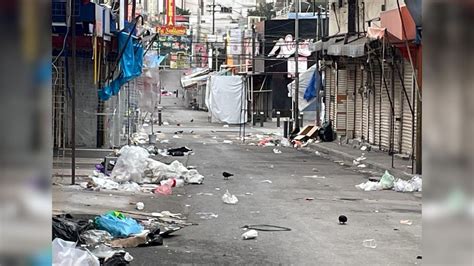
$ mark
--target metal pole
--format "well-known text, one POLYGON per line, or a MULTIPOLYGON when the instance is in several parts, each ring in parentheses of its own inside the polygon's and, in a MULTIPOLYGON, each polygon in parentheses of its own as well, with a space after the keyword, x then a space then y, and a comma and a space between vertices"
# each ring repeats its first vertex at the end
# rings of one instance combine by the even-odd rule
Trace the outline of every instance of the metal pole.
POLYGON ((251 86, 251 96, 250 94, 251 100, 251 112, 252 116, 251 119, 253 122, 254 118, 253 114, 254 112, 254 101, 253 103, 254 95, 253 93, 254 89, 254 83, 255 65, 255 51, 256 47, 255 38, 256 33, 255 30, 255 26, 256 25, 252 24, 252 53, 251 51, 252 59, 252 67, 251 86))
POLYGON ((76 19, 74 15, 75 11, 75 6, 74 1, 71 0, 67 2, 70 4, 70 10, 71 22, 70 27, 72 27, 71 31, 72 41, 72 66, 71 79, 72 83, 71 102, 71 162, 71 184, 73 185, 75 184, 76 152, 76 98, 75 100, 76 92, 76 26, 76 19))
POLYGON ((215 34, 215 0, 213 0, 212 7, 212 32, 214 36, 215 34))
POLYGON ((299 49, 299 17, 298 17, 300 10, 300 0, 296 0, 295 3, 296 12, 295 19, 295 46, 296 44, 295 53, 295 82, 294 107, 293 114, 295 122, 294 125, 296 130, 299 126, 299 116, 298 118, 299 110, 299 73, 298 69, 299 49))
POLYGON ((277 127, 280 127, 280 121, 281 115, 280 111, 278 111, 276 112, 277 120, 277 127))

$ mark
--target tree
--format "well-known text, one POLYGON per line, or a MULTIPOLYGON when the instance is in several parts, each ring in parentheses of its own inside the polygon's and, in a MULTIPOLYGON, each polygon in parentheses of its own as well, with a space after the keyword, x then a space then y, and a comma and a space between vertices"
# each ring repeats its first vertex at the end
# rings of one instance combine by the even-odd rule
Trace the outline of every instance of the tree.
POLYGON ((180 7, 176 7, 176 14, 179 15, 183 15, 183 16, 187 15, 191 15, 191 13, 189 9, 181 9, 180 7))
POLYGON ((267 21, 268 20, 269 20, 276 16, 276 12, 274 11, 274 7, 273 3, 260 3, 258 7, 256 9, 252 10, 248 10, 247 16, 254 16, 265 17, 267 21))

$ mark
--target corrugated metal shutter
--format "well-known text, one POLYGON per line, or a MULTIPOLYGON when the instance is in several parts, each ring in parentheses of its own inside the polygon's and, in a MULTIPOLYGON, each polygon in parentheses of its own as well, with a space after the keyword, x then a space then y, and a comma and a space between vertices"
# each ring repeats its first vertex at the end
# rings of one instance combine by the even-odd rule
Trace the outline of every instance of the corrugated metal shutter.
POLYGON ((335 124, 337 133, 341 135, 346 135, 347 112, 347 69, 338 69, 337 72, 337 110, 335 124))
POLYGON ((347 106, 346 129, 346 134, 349 138, 353 138, 354 137, 355 125, 355 104, 356 102, 355 91, 356 83, 355 85, 356 75, 356 66, 354 65, 349 65, 347 71, 347 106))
MULTIPOLYGON (((403 95, 402 129, 401 146, 401 152, 403 153, 412 155, 412 132, 414 132, 413 123, 413 119, 412 114, 410 110, 408 102, 405 95, 403 95)), ((408 60, 404 60, 403 75, 404 79, 404 83, 412 108, 416 110, 416 103, 413 101, 415 93, 413 77, 413 70, 408 60)), ((416 115, 415 120, 416 122, 416 115)))
POLYGON ((362 107, 363 111, 362 112, 362 138, 367 141, 368 141, 369 131, 369 118, 370 110, 369 106, 370 100, 370 94, 368 88, 369 88, 368 83, 369 74, 366 70, 362 72, 364 91, 363 89, 362 107))
POLYGON ((395 69, 392 73, 394 82, 394 119, 393 117, 394 124, 393 135, 394 133, 393 139, 393 143, 394 151, 400 153, 401 151, 401 139, 402 121, 401 120, 403 108, 402 101, 404 96, 403 94, 403 90, 401 81, 395 69))
POLYGON ((363 71, 360 67, 361 66, 356 66, 354 76, 356 80, 355 95, 356 108, 355 109, 356 116, 355 117, 355 130, 354 137, 357 138, 362 138, 363 126, 362 128, 363 116, 363 94, 360 93, 362 89, 362 85, 363 71))
POLYGON ((326 90, 325 109, 325 113, 326 111, 325 117, 327 121, 332 120, 334 123, 335 119, 335 102, 336 82, 336 78, 335 69, 328 67, 325 70, 325 75, 326 77, 325 82, 326 90))
POLYGON ((372 68, 373 72, 371 78, 372 82, 370 99, 369 124, 369 142, 376 145, 379 143, 379 135, 380 117, 379 113, 380 107, 380 98, 381 75, 381 71, 375 64, 372 68))
POLYGON ((392 118, 391 105, 390 101, 394 99, 392 92, 392 81, 391 76, 392 78, 392 73, 388 66, 384 67, 385 82, 387 87, 386 88, 382 79, 381 88, 380 86, 378 91, 381 95, 381 101, 379 117, 380 117, 379 126, 379 136, 380 142, 379 144, 382 150, 389 150, 391 141, 391 122, 392 118))

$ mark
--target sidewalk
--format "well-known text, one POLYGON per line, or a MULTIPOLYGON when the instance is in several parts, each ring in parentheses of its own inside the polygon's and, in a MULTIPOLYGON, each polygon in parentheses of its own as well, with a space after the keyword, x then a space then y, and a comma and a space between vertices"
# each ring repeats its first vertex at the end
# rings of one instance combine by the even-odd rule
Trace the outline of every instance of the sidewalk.
POLYGON ((405 160, 394 156, 392 169, 392 156, 388 155, 388 153, 377 150, 363 151, 357 148, 353 148, 347 144, 340 144, 336 141, 330 142, 313 143, 307 146, 312 150, 317 151, 321 153, 337 159, 345 161, 347 164, 352 165, 352 161, 359 157, 364 153, 364 155, 367 159, 362 161, 361 164, 365 164, 367 167, 361 169, 372 169, 383 172, 387 170, 396 177, 404 179, 409 179, 413 176, 411 166, 411 160, 405 160))

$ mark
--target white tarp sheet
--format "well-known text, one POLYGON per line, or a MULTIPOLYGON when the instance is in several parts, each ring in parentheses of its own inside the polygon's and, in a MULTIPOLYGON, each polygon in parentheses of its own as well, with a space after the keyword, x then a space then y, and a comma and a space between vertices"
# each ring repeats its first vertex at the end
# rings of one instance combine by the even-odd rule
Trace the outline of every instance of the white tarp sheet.
MULTIPOLYGON (((317 100, 316 98, 309 101, 309 102, 304 99, 304 95, 310 81, 316 69, 316 64, 307 69, 305 72, 300 73, 299 78, 299 105, 299 110, 302 111, 307 111, 307 108, 317 100)), ((288 93, 288 97, 292 97, 295 93, 295 81, 294 81, 287 85, 288 93)))
POLYGON ((217 122, 223 122, 231 124, 239 124, 247 122, 247 117, 245 109, 246 100, 244 98, 245 94, 244 87, 244 83, 241 76, 216 76, 210 76, 210 82, 208 82, 210 88, 209 93, 208 107, 211 114, 211 120, 217 122))

